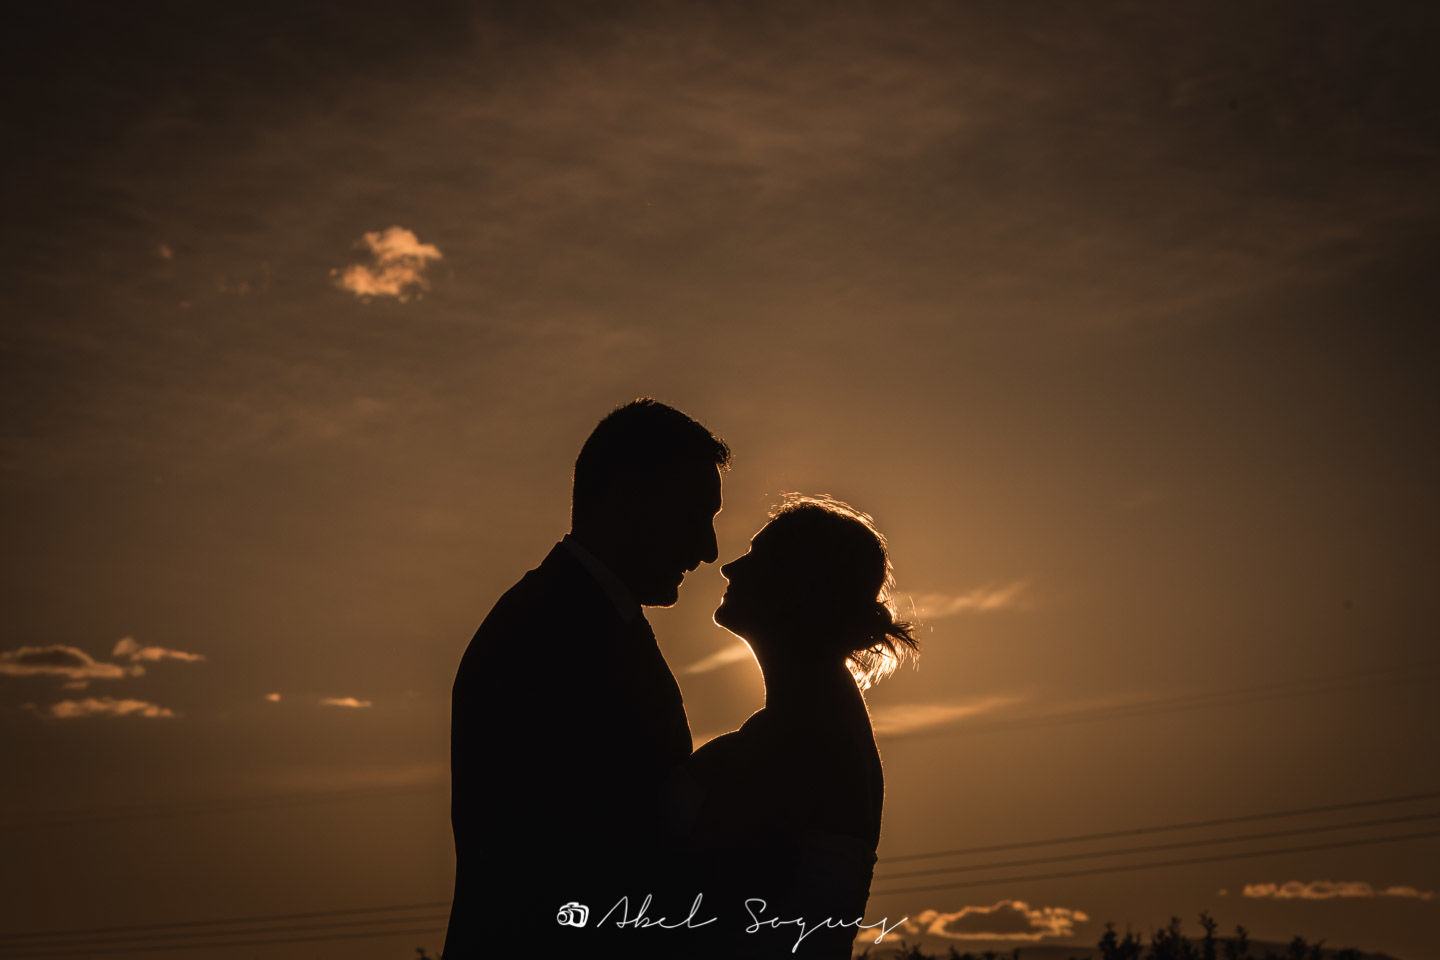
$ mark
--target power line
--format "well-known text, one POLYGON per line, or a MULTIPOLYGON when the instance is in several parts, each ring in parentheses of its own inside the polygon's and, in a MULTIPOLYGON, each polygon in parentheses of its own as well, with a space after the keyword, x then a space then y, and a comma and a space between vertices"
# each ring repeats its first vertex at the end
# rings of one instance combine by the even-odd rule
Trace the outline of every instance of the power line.
POLYGON ((155 946, 133 946, 106 948, 81 947, 74 949, 57 949, 25 953, 25 957, 49 957, 72 956, 78 953, 88 956, 146 951, 165 951, 181 949, 214 949, 245 946, 256 946, 352 939, 373 939, 383 936, 404 936, 429 935, 442 932, 444 927, 425 927, 412 929, 389 931, 317 935, 313 936, 232 941, 198 944, 194 943, 166 944, 155 946))
POLYGON ((117 926, 76 930, 59 930, 37 931, 0 935, 0 942, 21 939, 48 937, 63 937, 110 933, 130 933, 146 930, 156 930, 167 931, 180 928, 193 928, 209 926, 276 922, 319 918, 444 908, 451 906, 449 901, 421 903, 270 915, 258 915, 177 922, 165 924, 149 924, 117 926))
MULTIPOLYGON (((136 941, 157 942, 342 927, 441 920, 445 917, 383 917, 378 915, 449 908, 448 900, 331 910, 216 918, 168 923, 136 924, 68 930, 44 930, 0 935, 0 951, 75 948, 87 943, 108 947, 136 941), (325 922, 288 927, 262 926, 306 919, 325 922), (250 929, 212 929, 252 925, 250 929), (346 923, 336 918, 363 917, 346 923)), ((882 863, 1045 846, 1354 809, 1437 798, 1440 790, 1376 799, 1130 829, 882 858, 882 863)), ((1207 838, 1123 849, 918 871, 881 876, 876 880, 894 880, 906 877, 1103 857, 1381 825, 1434 818, 1440 814, 1428 813, 1267 832, 1233 837, 1207 838)), ((1271 850, 1183 860, 1108 867, 1039 876, 971 881, 875 893, 902 892, 1083 875, 1265 855, 1271 850)), ((1277 852, 1300 851, 1389 841, 1398 837, 1284 848, 1277 852)))
POLYGON ((1139 853, 1145 853, 1301 835, 1436 819, 1440 819, 1440 812, 1395 817, 1239 835, 1235 836, 1172 842, 1100 851, 930 869, 876 876, 875 880, 888 880, 901 878, 988 869, 1082 860, 1139 853))
POLYGON ((872 895, 925 892, 939 890, 1077 877, 1224 861, 1290 853, 1342 848, 1417 839, 1422 839, 1440 836, 1440 830, 1409 834, 1307 845, 1175 860, 1112 866, 1092 869, 1013 877, 1002 877, 953 882, 943 884, 872 891, 872 895))
MULTIPOLYGON (((1429 838, 1440 836, 1440 830, 1415 833, 1219 855, 1113 866, 1094 869, 1017 877, 983 879, 914 887, 872 891, 872 895, 925 892, 1008 883, 1067 878, 1244 859, 1291 853, 1351 847, 1429 838)), ((65 956, 83 952, 89 955, 115 954, 142 951, 272 945, 291 943, 438 933, 439 927, 389 931, 376 931, 296 937, 221 941, 195 944, 193 936, 188 943, 163 943, 156 945, 113 947, 94 947, 65 945, 26 954, 35 957, 65 956)))
POLYGON ((1440 790, 1376 799, 1229 817, 1068 836, 1047 839, 953 849, 941 851, 881 857, 878 862, 894 862, 1038 847, 1095 840, 1112 839, 1186 829, 1225 825, 1354 809, 1432 799, 1440 797, 1440 790))
POLYGON ((25 950, 35 947, 47 949, 64 947, 77 949, 89 946, 107 947, 130 943, 158 944, 182 940, 197 941, 194 945, 204 946, 203 938, 221 938, 238 936, 323 930, 330 930, 391 924, 408 924, 428 922, 448 922, 448 913, 438 915, 403 916, 345 921, 333 921, 273 927, 265 926, 170 933, 139 934, 130 936, 112 937, 101 936, 50 938, 32 943, 8 944, 0 946, 0 952, 18 949, 25 950))

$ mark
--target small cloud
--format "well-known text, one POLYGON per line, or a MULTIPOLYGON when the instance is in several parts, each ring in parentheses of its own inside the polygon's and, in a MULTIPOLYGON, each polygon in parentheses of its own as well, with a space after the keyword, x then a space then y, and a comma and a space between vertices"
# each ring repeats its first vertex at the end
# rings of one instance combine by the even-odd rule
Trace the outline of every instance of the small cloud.
POLYGON ((42 647, 23 646, 14 650, 0 652, 0 676, 61 676, 73 681, 96 679, 114 679, 145 674, 144 668, 138 665, 128 666, 97 661, 84 651, 68 645, 51 645, 42 647))
POLYGON ((109 697, 92 698, 80 700, 65 700, 52 704, 47 710, 52 717, 63 719, 72 719, 93 716, 137 716, 147 718, 172 718, 177 715, 171 710, 145 701, 134 699, 117 699, 109 697))
POLYGON ((1435 891, 1422 891, 1410 886, 1393 886, 1378 888, 1364 881, 1313 881, 1309 882, 1291 881, 1283 884, 1270 883, 1248 884, 1243 888, 1243 895, 1248 898, 1259 899, 1280 899, 1326 900, 1338 898, 1379 898, 1384 897, 1418 899, 1428 901, 1436 897, 1435 891))
POLYGON ((61 684, 61 689, 78 691, 87 689, 89 686, 89 680, 71 680, 61 684))
POLYGON ((280 692, 271 692, 264 695, 264 700, 274 703, 280 702, 282 698, 280 692))
POLYGON ((753 661, 753 656, 749 647, 743 642, 737 641, 735 644, 699 660, 682 669, 682 674, 696 674, 709 672, 725 666, 746 661, 753 661))
POLYGON ((165 659, 173 659, 185 662, 198 662, 206 659, 203 654, 192 653, 155 646, 142 646, 132 637, 127 636, 118 641, 112 651, 112 656, 128 658, 131 662, 144 661, 157 661, 165 659))
POLYGON ((168 244, 162 243, 157 246, 156 253, 163 260, 171 261, 174 257, 174 250, 168 244))
POLYGON ((253 293, 263 294, 269 291, 273 271, 269 262, 262 262, 258 271, 247 275, 231 274, 215 275, 215 288, 218 293, 239 296, 247 296, 253 293))
POLYGON ((1076 924, 1088 922, 1089 918, 1083 911, 1060 907, 1031 908, 1027 902, 1018 900, 1002 900, 991 906, 966 906, 955 912, 943 913, 932 909, 924 911, 915 918, 925 933, 952 939, 1014 940, 1037 941, 1045 938, 1074 936, 1076 924))
POLYGON ((330 271, 338 286, 364 299, 380 296, 394 297, 404 303, 414 293, 430 289, 426 273, 430 261, 444 259, 441 251, 434 245, 421 243, 414 232, 398 226, 392 226, 383 231, 365 233, 360 244, 369 250, 371 263, 353 264, 330 271))
POLYGON ((329 697, 323 698, 319 701, 321 705, 356 709, 363 708, 368 708, 373 705, 373 701, 358 699, 354 697, 329 697))
POLYGON ((1018 580, 1005 584, 980 587, 963 594, 929 593, 912 596, 917 618, 924 620, 934 620, 966 612, 991 612, 1015 607, 1021 594, 1028 587, 1028 581, 1018 580))
POLYGON ((1217 895, 1221 897, 1228 897, 1229 893, 1228 889, 1222 888, 1217 891, 1217 895))
POLYGON ((908 916, 893 924, 887 923, 882 927, 875 927, 868 929, 858 929, 853 943, 858 945, 881 944, 893 944, 903 939, 908 935, 912 937, 920 933, 921 925, 908 916))
POLYGON ((991 712, 1022 701, 1022 697, 998 695, 973 700, 944 703, 909 703, 873 708, 871 712, 872 727, 876 736, 898 736, 949 724, 962 719, 991 712))

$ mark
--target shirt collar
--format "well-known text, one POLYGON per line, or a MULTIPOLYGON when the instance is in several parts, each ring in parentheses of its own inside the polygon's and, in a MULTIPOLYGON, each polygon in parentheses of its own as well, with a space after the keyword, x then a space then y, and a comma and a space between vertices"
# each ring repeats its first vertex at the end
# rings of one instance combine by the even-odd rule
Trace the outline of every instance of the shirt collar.
POLYGON ((561 542, 584 568, 592 575, 602 588, 624 622, 633 623, 643 618, 641 606, 630 590, 616 574, 573 536, 567 532, 561 542))

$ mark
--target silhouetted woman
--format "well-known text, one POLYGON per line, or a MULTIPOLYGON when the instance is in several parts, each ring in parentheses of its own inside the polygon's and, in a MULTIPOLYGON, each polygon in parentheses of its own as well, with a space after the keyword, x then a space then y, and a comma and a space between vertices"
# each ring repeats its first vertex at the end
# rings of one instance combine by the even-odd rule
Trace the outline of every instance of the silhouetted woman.
POLYGON ((692 932, 701 941, 691 955, 711 957, 850 957, 857 923, 878 920, 864 916, 880 833, 883 795, 882 769, 862 692, 917 648, 910 625, 896 619, 887 597, 893 581, 884 541, 867 515, 830 498, 791 496, 752 540, 749 553, 721 567, 729 585, 714 620, 746 641, 764 673, 766 704, 738 730, 718 737, 696 750, 672 781, 669 806, 672 833, 681 852, 683 888, 705 893, 699 917, 718 916, 718 921, 692 932), (826 918, 846 925, 823 927, 826 918))

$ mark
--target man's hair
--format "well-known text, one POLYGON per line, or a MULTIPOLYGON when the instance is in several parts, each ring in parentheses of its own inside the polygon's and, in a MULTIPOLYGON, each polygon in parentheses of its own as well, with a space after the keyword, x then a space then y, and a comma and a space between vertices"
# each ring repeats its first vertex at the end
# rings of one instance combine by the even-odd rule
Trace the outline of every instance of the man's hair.
POLYGON ((640 398, 617 408, 599 422, 583 445, 573 470, 572 521, 584 517, 612 484, 659 471, 676 464, 712 465, 723 470, 730 464, 730 451, 727 445, 700 423, 678 410, 654 399, 640 398))

